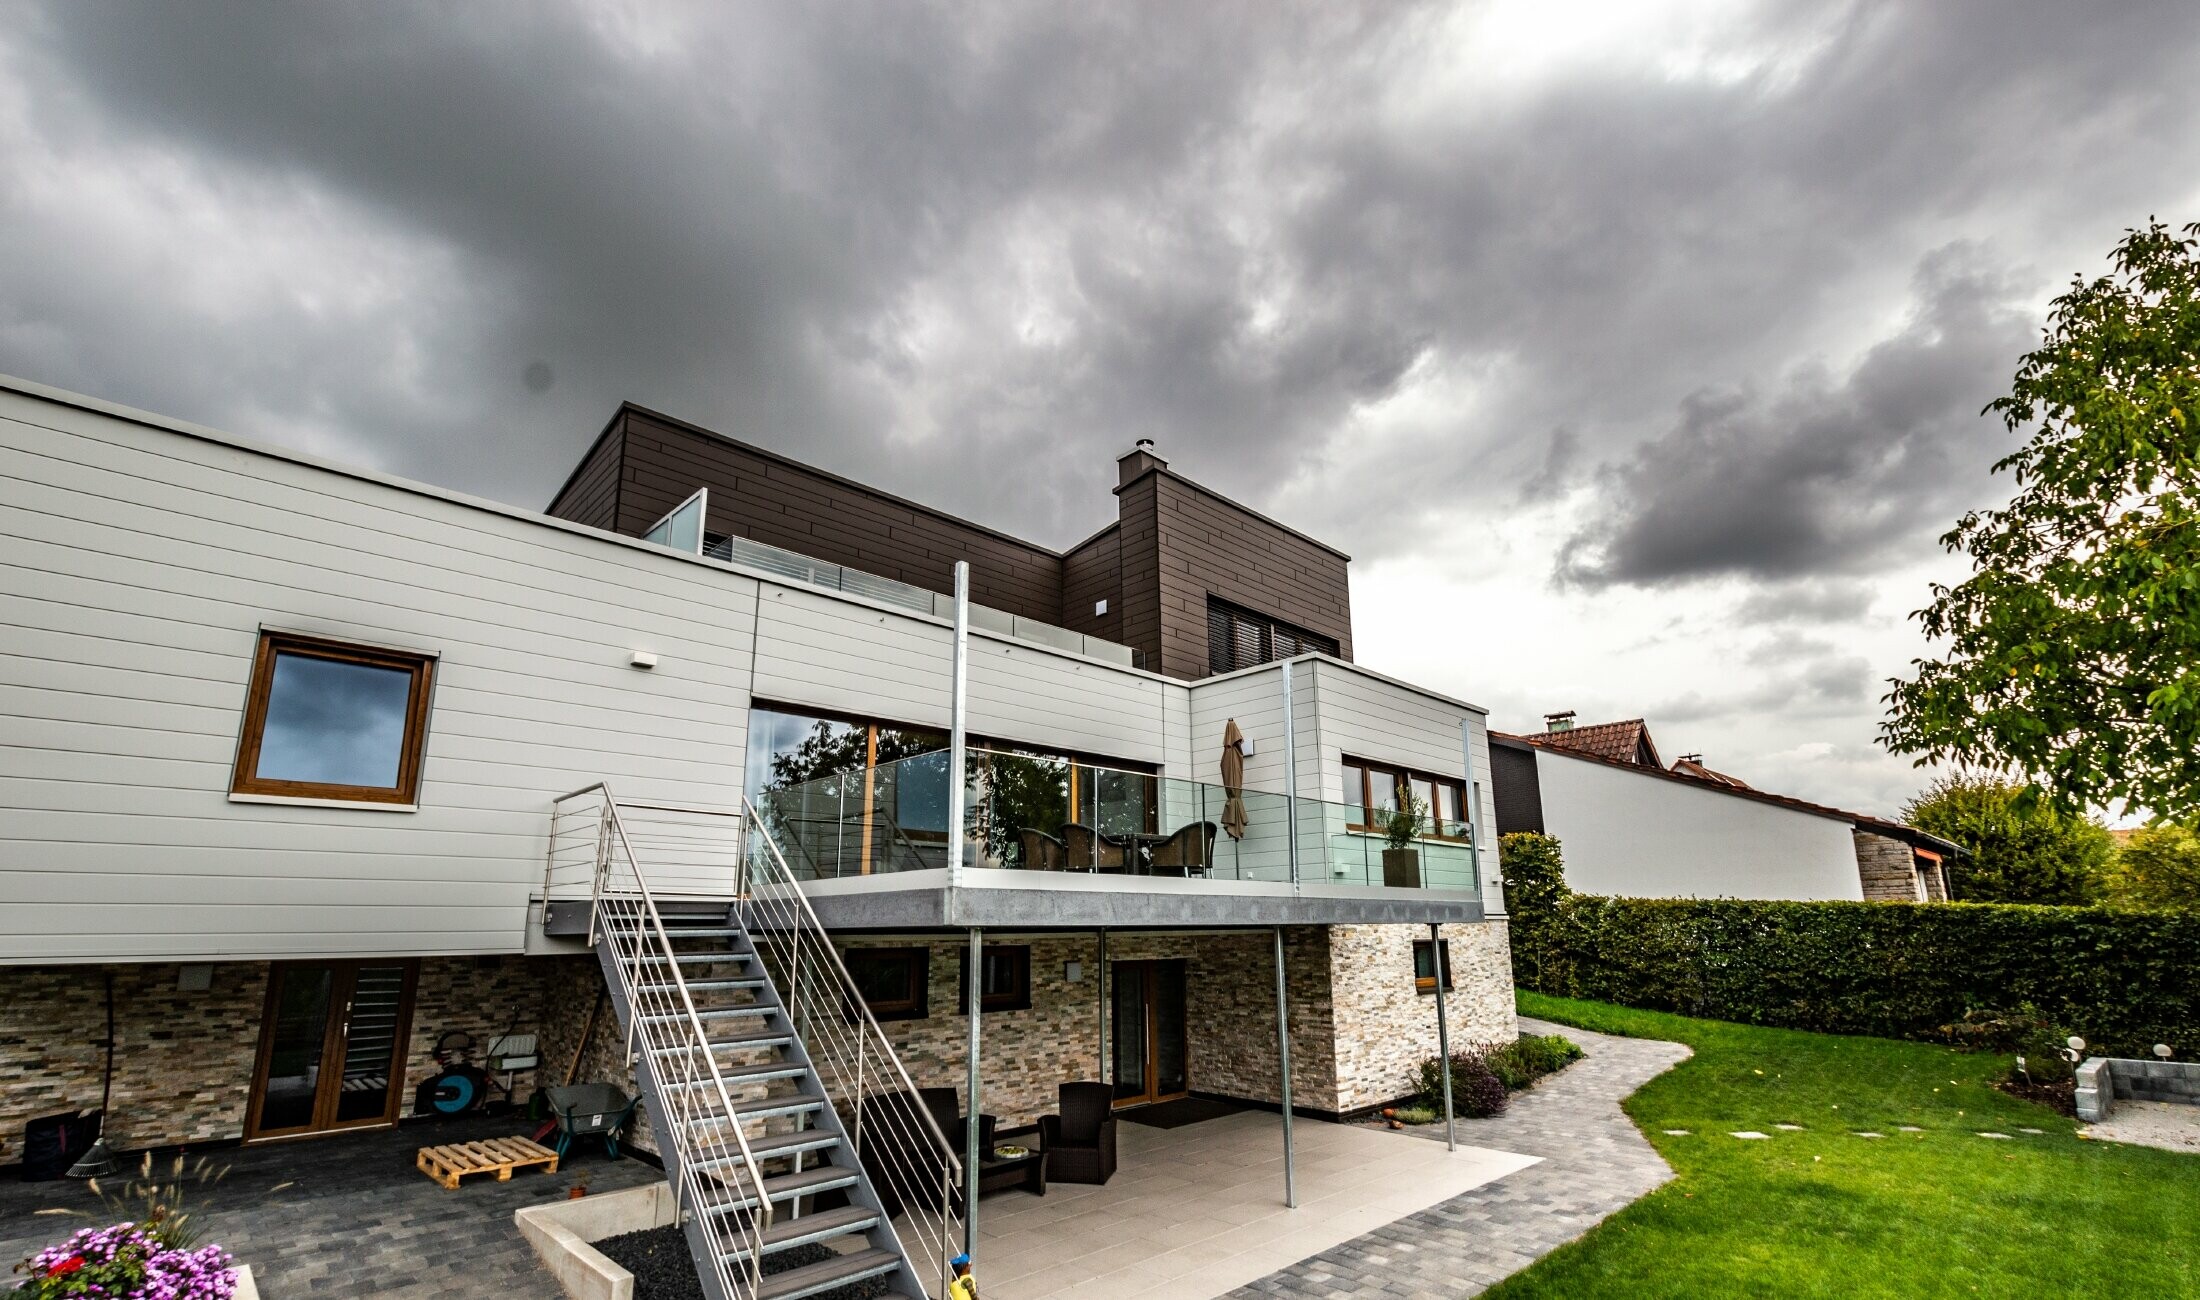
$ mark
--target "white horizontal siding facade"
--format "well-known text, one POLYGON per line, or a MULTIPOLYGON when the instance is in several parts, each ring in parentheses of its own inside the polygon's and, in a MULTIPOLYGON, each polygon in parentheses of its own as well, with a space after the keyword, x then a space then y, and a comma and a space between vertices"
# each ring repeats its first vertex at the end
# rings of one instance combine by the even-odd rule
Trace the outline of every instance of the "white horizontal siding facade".
POLYGON ((1645 772, 1541 748, 1535 754, 1545 830, 1561 842, 1568 886, 1581 893, 1634 897, 1861 900, 1862 892, 1850 821, 1765 803, 1645 772))
MULTIPOLYGON (((454 494, 245 444, 214 433, 9 381, 0 391, 0 963, 519 953, 530 948, 529 900, 541 893, 551 800, 600 779, 626 797, 732 810, 740 804, 750 704, 756 700, 946 728, 953 635, 947 623, 454 494), (228 793, 255 648, 263 628, 435 654, 438 660, 417 809, 233 800, 228 793), (652 671, 629 665, 635 649, 659 656, 652 671)), ((1343 752, 1457 776, 1462 720, 1482 745, 1479 712, 1330 660, 1273 665, 1195 685, 980 630, 971 635, 968 728, 978 736, 1159 766, 1166 775, 1215 783, 1223 728, 1233 716, 1255 744, 1247 790, 1280 794, 1289 764, 1303 799, 1335 802, 1343 752), (1289 670, 1297 693, 1296 754, 1284 745, 1280 681, 1289 670)), ((1241 853, 1287 870, 1286 819, 1265 808, 1241 853)), ((1301 826, 1301 857, 1323 853, 1319 810, 1301 826)))
POLYGON ((549 799, 600 778, 626 794, 721 806, 739 800, 755 598, 748 578, 667 554, 443 495, 248 449, 26 392, 0 391, 0 812, 0 960, 22 962, 515 952, 522 950, 530 894, 541 886, 549 799), (228 791, 253 656, 262 627, 434 653, 438 658, 418 810, 231 801, 228 791), (628 666, 635 648, 661 655, 654 672, 628 666))

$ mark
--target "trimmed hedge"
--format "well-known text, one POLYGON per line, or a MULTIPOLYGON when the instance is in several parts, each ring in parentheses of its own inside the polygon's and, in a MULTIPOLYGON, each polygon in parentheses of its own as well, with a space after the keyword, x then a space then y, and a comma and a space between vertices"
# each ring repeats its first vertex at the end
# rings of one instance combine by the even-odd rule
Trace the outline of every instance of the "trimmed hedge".
POLYGON ((1738 1022, 1836 1033, 1947 1041, 1945 1028, 1971 1012, 2032 1007, 2053 1024, 2067 1026, 2105 1054, 2147 1055, 2155 1042, 2170 1042, 2181 1058, 2200 1057, 2200 913, 2127 913, 2103 908, 1989 904, 1908 904, 1608 898, 1568 894, 1543 913, 1514 915, 1516 981, 1535 991, 1738 1022))

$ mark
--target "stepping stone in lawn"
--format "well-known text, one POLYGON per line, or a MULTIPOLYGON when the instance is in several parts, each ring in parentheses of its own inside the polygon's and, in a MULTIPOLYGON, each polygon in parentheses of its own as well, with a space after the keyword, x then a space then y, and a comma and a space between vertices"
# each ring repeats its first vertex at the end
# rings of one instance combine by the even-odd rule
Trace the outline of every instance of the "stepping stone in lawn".
POLYGON ((2009 1134, 1999 1132, 1983 1131, 1976 1134, 1983 1138, 2001 1140, 2013 1140, 2009 1134))
POLYGON ((1876 1139, 1883 1138, 1883 1133, 1872 1131, 1856 1131, 1852 1135, 1860 1138, 1871 1139, 1876 1139))
POLYGON ((1910 1133, 1916 1133, 1926 1131, 1920 1127, 1904 1125, 1906 1126, 1898 1126, 1899 1131, 1910 1133))
POLYGON ((1684 1129, 1664 1129, 1663 1134, 1670 1136, 1685 1136, 1690 1134, 1690 1130, 1684 1129))
POLYGON ((2044 1135, 2046 1131, 2041 1129, 2027 1127, 2025 1128, 2020 1128, 2019 1132, 2029 1135, 2044 1135))
POLYGON ((1770 1135, 1759 1131, 1746 1130, 1732 1132, 1728 1135, 1734 1138, 1746 1140, 1762 1140, 1769 1139, 1770 1135))
POLYGON ((1775 1125, 1776 1129, 1783 1131, 1805 1131, 1805 1126, 1786 1123, 1780 1123, 1775 1125))

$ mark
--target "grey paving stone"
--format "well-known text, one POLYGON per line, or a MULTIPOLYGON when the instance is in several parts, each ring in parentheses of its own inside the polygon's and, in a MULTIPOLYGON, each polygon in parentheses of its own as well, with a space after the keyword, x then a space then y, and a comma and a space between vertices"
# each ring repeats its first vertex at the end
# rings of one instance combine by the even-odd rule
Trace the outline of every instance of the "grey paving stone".
MULTIPOLYGON (((569 1170, 587 1169, 592 1191, 611 1191, 661 1180, 660 1170, 636 1160, 608 1161, 600 1147, 576 1150, 557 1176, 522 1170, 501 1184, 491 1175, 465 1181, 457 1191, 446 1191, 413 1168, 414 1154, 420 1146, 532 1131, 524 1119, 470 1119, 379 1132, 208 1153, 210 1162, 231 1172, 192 1205, 207 1227, 206 1237, 251 1266, 262 1295, 355 1298, 489 1296, 504 1300, 562 1300, 563 1291, 539 1265, 512 1223, 513 1210, 565 1196, 569 1170)), ((110 1218, 82 1182, 66 1181, 31 1184, 0 1182, 0 1258, 10 1264, 76 1229, 110 1218), (35 1217, 34 1210, 63 1207, 93 1214, 92 1218, 35 1217)))
MULTIPOLYGON (((1370 1294, 1455 1297, 1474 1295, 1540 1258, 1671 1178, 1672 1171, 1619 1108, 1620 1100, 1691 1053, 1681 1044, 1619 1038, 1523 1019, 1522 1032, 1561 1034, 1582 1046, 1588 1055, 1537 1089, 1515 1096, 1505 1116, 1455 1122, 1456 1137, 1464 1144, 1543 1157, 1541 1163, 1389 1224, 1231 1293, 1233 1299, 1268 1296, 1301 1300, 1370 1294), (1366 1276, 1367 1261, 1375 1252, 1389 1255, 1380 1278, 1366 1276)), ((1408 1130, 1414 1137, 1443 1141, 1441 1124, 1408 1130)))

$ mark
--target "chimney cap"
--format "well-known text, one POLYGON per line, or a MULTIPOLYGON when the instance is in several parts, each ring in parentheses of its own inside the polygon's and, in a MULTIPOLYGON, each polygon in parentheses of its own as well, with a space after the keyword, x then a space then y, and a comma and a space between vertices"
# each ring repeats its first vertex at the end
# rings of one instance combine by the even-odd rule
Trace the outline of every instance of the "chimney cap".
POLYGON ((1680 763, 1690 763, 1702 765, 1704 757, 1702 752, 1682 753, 1675 762, 1680 763))
POLYGON ((1545 714, 1544 718, 1548 732, 1560 732, 1572 729, 1576 715, 1572 709, 1563 711, 1545 714))

